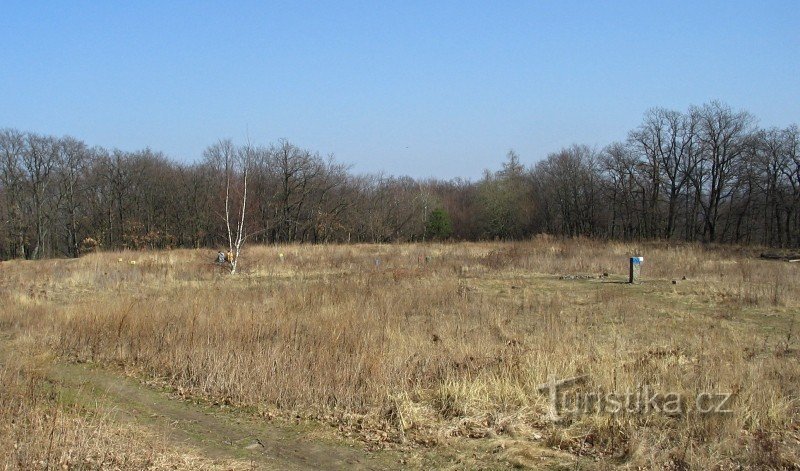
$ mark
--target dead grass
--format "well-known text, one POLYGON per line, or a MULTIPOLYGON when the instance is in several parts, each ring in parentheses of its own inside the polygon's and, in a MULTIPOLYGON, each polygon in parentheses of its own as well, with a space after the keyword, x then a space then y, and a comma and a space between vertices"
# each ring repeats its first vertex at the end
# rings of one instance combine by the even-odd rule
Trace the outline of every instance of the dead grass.
POLYGON ((18 339, 3 347, 13 348, 14 354, 4 354, 0 370, 0 418, 0 466, 7 470, 47 469, 184 470, 240 470, 250 469, 246 462, 223 462, 209 460, 188 449, 178 449, 164 445, 161 437, 117 423, 115 411, 95 404, 89 407, 74 403, 53 388, 43 374, 52 359, 45 355, 36 355, 36 346, 27 344, 26 339, 18 339))
MULTIPOLYGON (((210 263, 214 253, 199 251, 97 253, 77 260, 2 263, 0 326, 7 331, 30 335, 57 355, 76 361, 118 365, 146 380, 173 387, 180 395, 248 408, 257 414, 308 417, 324 421, 374 446, 436 446, 471 439, 502 441, 502 459, 513 465, 539 467, 542 450, 573 457, 581 467, 641 466, 675 469, 790 468, 800 462, 798 399, 800 371, 795 318, 800 310, 798 265, 757 260, 745 249, 688 245, 602 243, 588 240, 558 241, 543 237, 530 242, 496 244, 249 247, 242 256, 242 274, 231 277, 210 263), (630 392, 643 386, 693 397, 702 392, 736 392, 732 413, 723 415, 589 414, 555 424, 548 422, 548 398, 536 391, 550 376, 567 377, 588 374, 587 391, 630 392), (627 256, 645 255, 642 286, 624 285, 627 256), (566 275, 592 275, 573 280, 559 280, 566 275)), ((30 426, 30 434, 46 437, 46 429, 30 426)))

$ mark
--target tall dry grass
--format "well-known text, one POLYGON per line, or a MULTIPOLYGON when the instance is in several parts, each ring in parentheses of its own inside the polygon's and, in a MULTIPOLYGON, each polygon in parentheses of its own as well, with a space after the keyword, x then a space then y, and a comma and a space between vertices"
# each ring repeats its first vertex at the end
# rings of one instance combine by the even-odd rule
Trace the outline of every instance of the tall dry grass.
POLYGON ((144 379, 170 386, 183 395, 244 407, 265 415, 301 415, 329 422, 368 442, 431 446, 465 437, 506 440, 517 452, 549 446, 591 458, 590 465, 602 468, 620 465, 676 468, 788 468, 800 462, 798 399, 800 371, 795 320, 800 306, 798 265, 757 260, 747 249, 685 245, 602 243, 588 240, 560 241, 543 237, 527 243, 251 247, 242 255, 243 274, 232 277, 210 263, 214 254, 199 251, 98 253, 74 261, 16 262, 2 265, 4 299, 12 308, 2 310, 0 328, 32 334, 64 359, 119 366, 144 379), (586 414, 555 424, 548 420, 549 400, 536 389, 550 378, 589 374, 586 390, 634 391, 643 386, 693 397, 701 392, 735 391, 733 413, 723 415, 586 414), (644 285, 630 286, 622 283, 630 255, 645 255, 644 285), (559 275, 603 275, 600 279, 559 280, 559 275))
POLYGON ((131 470, 215 470, 250 469, 245 462, 218 462, 199 456, 195 451, 166 446, 163 437, 117 422, 117 411, 99 404, 83 404, 76 402, 52 385, 45 373, 50 359, 40 354, 40 350, 24 339, 4 340, 2 347, 7 349, 0 358, 0 467, 5 470, 96 469, 131 470))

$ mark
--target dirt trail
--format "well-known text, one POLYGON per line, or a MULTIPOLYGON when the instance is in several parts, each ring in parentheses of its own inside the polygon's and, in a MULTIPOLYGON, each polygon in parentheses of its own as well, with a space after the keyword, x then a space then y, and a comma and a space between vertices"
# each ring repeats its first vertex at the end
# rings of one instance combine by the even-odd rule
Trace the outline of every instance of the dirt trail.
POLYGON ((398 468, 399 454, 392 452, 367 452, 358 447, 306 438, 304 426, 279 425, 254 418, 233 410, 221 410, 170 398, 168 394, 147 387, 134 380, 106 370, 85 365, 54 363, 49 370, 48 376, 62 397, 80 404, 92 405, 98 403, 109 406, 116 412, 113 418, 123 423, 128 422, 154 431, 164 436, 172 443, 189 447, 199 454, 216 459, 233 459, 251 461, 256 469, 296 470, 321 469, 375 470, 398 468))

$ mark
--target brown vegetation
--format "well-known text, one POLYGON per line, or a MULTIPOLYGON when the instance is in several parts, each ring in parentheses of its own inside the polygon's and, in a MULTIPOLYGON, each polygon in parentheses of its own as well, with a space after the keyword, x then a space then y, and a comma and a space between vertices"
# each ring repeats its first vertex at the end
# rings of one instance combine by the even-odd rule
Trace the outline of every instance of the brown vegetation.
MULTIPOLYGON (((410 451, 445 445, 467 448, 471 438, 498 448, 494 459, 521 466, 543 466, 543 459, 595 469, 624 465, 675 469, 790 468, 800 462, 798 394, 800 371, 796 318, 800 304, 798 264, 760 260, 755 250, 694 245, 601 243, 588 240, 560 241, 541 236, 532 242, 437 245, 288 246, 246 248, 240 275, 231 276, 218 270, 209 251, 91 253, 77 260, 0 263, 0 328, 64 359, 121 368, 146 382, 167 386, 183 396, 246 409, 264 417, 304 417, 335 425, 342 435, 356 437, 372 447, 392 447, 410 451), (589 374, 586 390, 634 391, 643 386, 693 397, 702 392, 734 392, 735 400, 728 415, 588 414, 550 423, 548 397, 536 390, 552 376, 563 378, 589 374), (624 284, 627 256, 645 255, 642 286, 624 284)), ((46 443, 49 423, 24 423, 12 434, 0 433, 0 450, 25 440, 46 443)), ((3 392, 3 422, 11 413, 7 403, 30 392, 3 392)), ((18 380, 18 375, 3 373, 3 389, 18 380)), ((46 419, 51 416, 31 406, 27 415, 46 419)))

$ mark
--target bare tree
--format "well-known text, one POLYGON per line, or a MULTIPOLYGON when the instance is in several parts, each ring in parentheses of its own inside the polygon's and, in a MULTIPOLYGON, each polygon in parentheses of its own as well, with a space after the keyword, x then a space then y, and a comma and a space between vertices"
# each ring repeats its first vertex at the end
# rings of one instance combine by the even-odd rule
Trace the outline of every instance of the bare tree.
POLYGON ((10 244, 9 251, 19 258, 26 258, 25 226, 22 207, 23 193, 23 181, 24 177, 21 164, 22 156, 25 146, 25 137, 23 133, 13 129, 5 129, 0 132, 0 180, 4 191, 7 222, 4 222, 10 233, 10 244))
POLYGON ((667 205, 666 224, 662 235, 666 238, 671 238, 675 230, 678 204, 680 195, 688 181, 693 170, 693 156, 697 149, 696 132, 698 118, 696 113, 691 112, 686 114, 670 110, 660 110, 664 127, 665 144, 659 152, 666 191, 667 205))
POLYGON ((283 139, 278 146, 270 149, 270 164, 276 175, 277 187, 273 200, 275 223, 273 228, 274 240, 292 241, 299 238, 302 224, 305 220, 310 223, 313 206, 309 199, 317 189, 325 169, 325 164, 318 154, 299 148, 283 139))
POLYGON ((28 187, 32 201, 32 210, 34 219, 36 243, 31 254, 31 258, 39 258, 46 249, 46 240, 49 235, 49 220, 52 215, 52 201, 49 197, 52 183, 51 174, 58 161, 58 143, 54 138, 30 133, 25 136, 25 148, 21 158, 26 177, 28 187))
POLYGON ((783 142, 782 148, 786 156, 786 164, 783 168, 782 173, 787 185, 787 192, 792 193, 788 198, 787 214, 786 218, 787 244, 791 244, 795 246, 800 246, 800 130, 797 125, 792 125, 783 130, 782 134, 783 142))
POLYGON ((701 146, 699 160, 692 173, 692 182, 701 196, 700 203, 703 212, 705 231, 708 240, 717 242, 719 235, 717 230, 723 201, 730 197, 734 175, 733 170, 745 147, 745 142, 752 129, 754 118, 745 111, 735 112, 727 105, 715 101, 691 111, 698 113, 698 138, 701 146))
POLYGON ((78 218, 83 205, 83 199, 80 195, 84 188, 81 188, 89 156, 88 150, 83 142, 70 137, 61 138, 59 149, 58 170, 61 211, 65 214, 65 223, 67 234, 67 254, 72 257, 77 257, 80 240, 78 234, 78 218))
POLYGON ((222 140, 208 148, 204 154, 208 163, 217 170, 216 174, 224 180, 224 213, 223 217, 225 222, 230 267, 231 275, 236 273, 243 243, 247 240, 246 225, 248 179, 254 156, 256 151, 250 143, 238 148, 229 140, 222 140))
MULTIPOLYGON (((235 231, 231 233, 231 228, 230 223, 227 224, 229 236, 229 240, 233 240, 232 250, 234 254, 231 264, 231 274, 235 274, 239 260, 242 246, 246 239, 245 219, 247 202, 248 178, 254 151, 252 146, 249 141, 245 146, 239 149, 238 157, 242 182, 240 196, 241 200, 239 216, 235 231)), ((227 200, 230 196, 230 179, 227 179, 226 192, 226 210, 228 212, 229 205, 227 200)), ((230 213, 226 212, 226 216, 229 217, 230 213)))
POLYGON ((610 204, 609 229, 610 237, 630 238, 637 234, 635 201, 637 184, 636 159, 632 154, 629 147, 622 143, 616 142, 607 147, 600 158, 599 167, 603 176, 603 185, 605 197, 610 204))
POLYGON ((591 148, 583 145, 574 145, 551 154, 546 159, 535 166, 533 174, 539 197, 543 200, 542 206, 547 212, 545 219, 548 232, 567 234, 571 236, 594 235, 598 227, 599 215, 597 200, 600 174, 597 156, 591 148))
POLYGON ((642 192, 642 216, 644 221, 646 236, 651 237, 656 236, 656 221, 659 215, 659 210, 658 206, 661 194, 662 184, 662 172, 661 167, 665 150, 668 140, 666 134, 665 112, 661 109, 651 109, 645 115, 645 122, 637 129, 629 133, 629 144, 640 160, 638 164, 639 173, 644 177, 646 191, 642 192))

